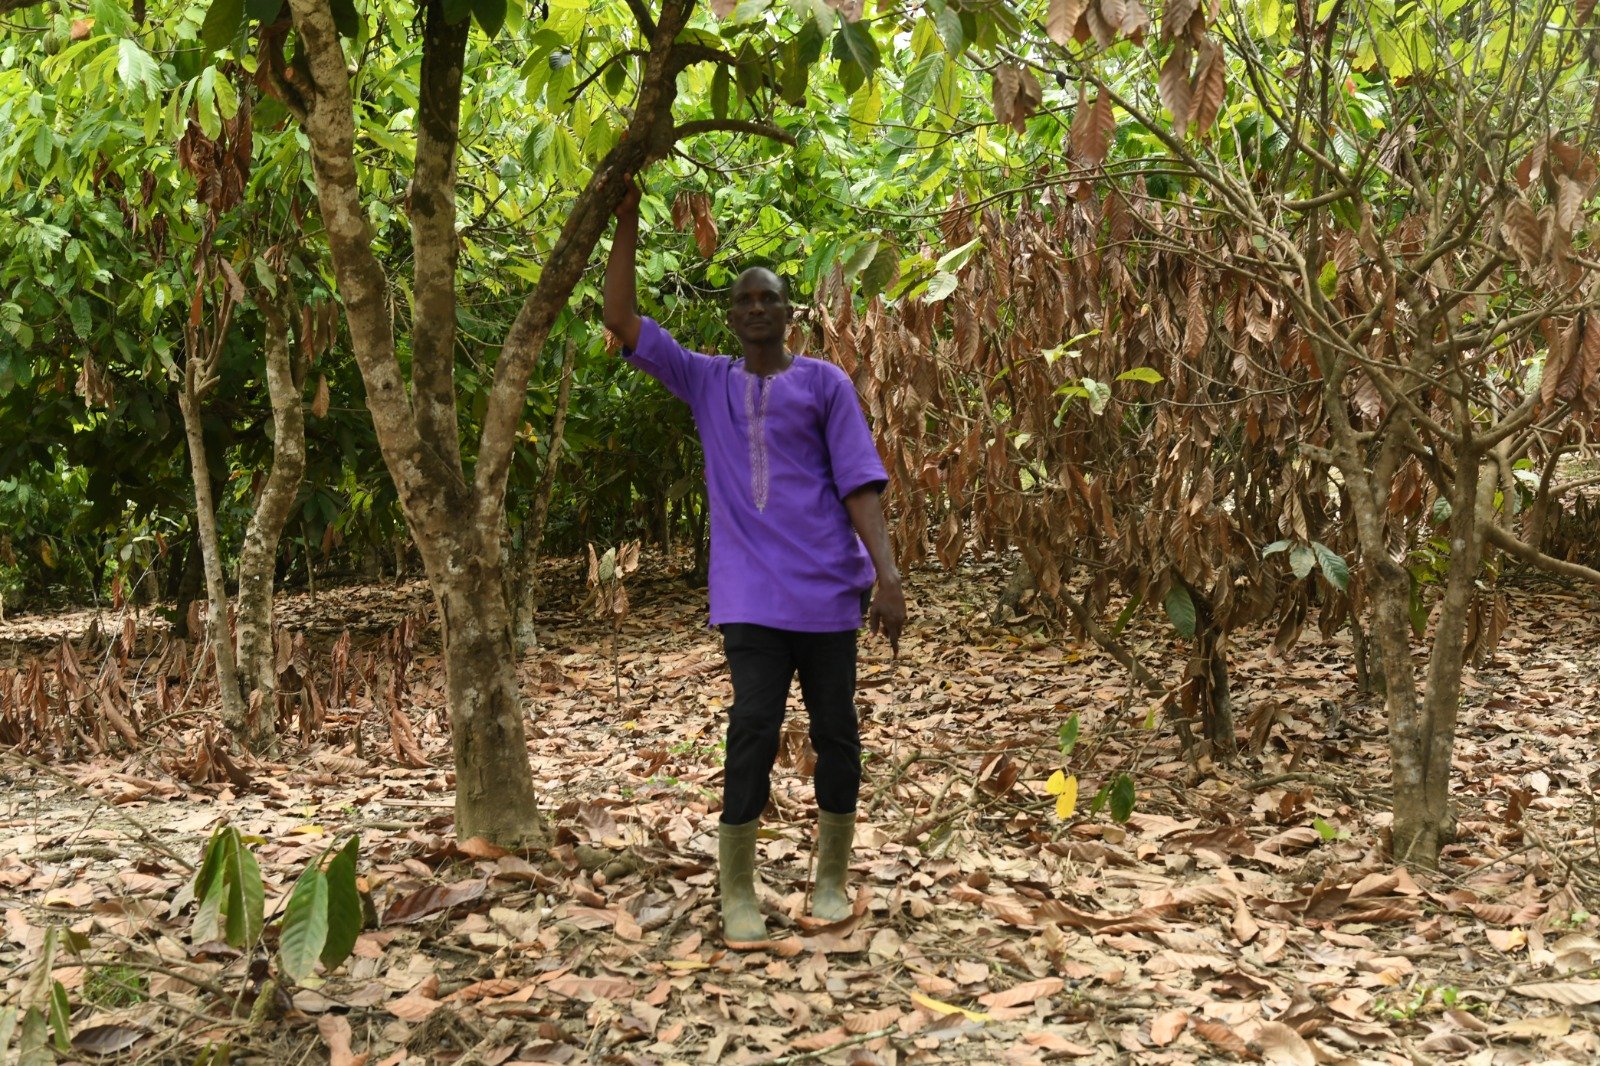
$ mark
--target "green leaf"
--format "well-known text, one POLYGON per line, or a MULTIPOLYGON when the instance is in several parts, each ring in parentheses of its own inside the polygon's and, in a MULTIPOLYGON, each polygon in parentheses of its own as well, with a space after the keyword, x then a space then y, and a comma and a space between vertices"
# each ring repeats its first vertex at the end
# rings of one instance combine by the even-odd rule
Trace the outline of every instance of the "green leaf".
POLYGON ((1347 592, 1350 574, 1346 561, 1337 553, 1319 542, 1312 542, 1312 548, 1322 571, 1327 580, 1341 591, 1347 592))
POLYGON ((1196 609, 1191 596, 1186 587, 1180 583, 1175 583, 1167 595, 1164 602, 1166 612, 1181 636, 1187 639, 1195 635, 1197 623, 1196 609))
POLYGON ((472 0, 473 14, 480 27, 491 40, 498 34, 506 21, 507 11, 507 0, 472 0))
POLYGON ((1091 801, 1089 810, 1091 815, 1097 814, 1105 807, 1110 795, 1111 785, 1108 783, 1101 787, 1091 801))
POLYGON ((360 844, 359 837, 353 837, 327 867, 326 876, 328 887, 328 926, 327 939, 320 956, 325 968, 331 970, 345 960, 353 949, 361 931, 363 921, 361 901, 356 879, 356 864, 360 844))
POLYGON ((727 65, 718 64, 712 76, 711 89, 711 105, 714 116, 719 119, 727 119, 729 112, 730 79, 727 65))
POLYGON ((1291 546, 1292 542, 1286 539, 1281 539, 1265 546, 1260 553, 1261 557, 1264 558, 1273 554, 1286 550, 1291 546))
POLYGON ((70 1026, 71 1010, 66 988, 59 980, 54 980, 52 986, 51 1001, 49 1015, 50 1025, 53 1031, 57 1050, 63 1054, 68 1054, 72 1051, 70 1026))
MULTIPOLYGON (((780 55, 779 91, 785 102, 796 107, 804 106, 811 64, 814 60, 809 61, 802 55, 801 42, 797 37, 782 44, 780 55)), ((726 68, 718 66, 719 73, 726 68)))
POLYGON ((1306 544, 1296 544, 1290 551, 1290 567, 1296 578, 1305 579, 1316 565, 1317 560, 1316 553, 1306 544))
POLYGON ((1422 637, 1425 633, 1430 612, 1427 600, 1423 593, 1423 587, 1414 574, 1411 577, 1411 584, 1409 608, 1410 619, 1415 636, 1422 637))
POLYGON ((1059 748, 1063 758, 1069 757, 1079 738, 1079 716, 1075 711, 1061 726, 1059 732, 1059 748))
POLYGON ((854 63, 865 77, 870 78, 882 64, 877 44, 865 22, 841 22, 835 35, 832 55, 843 64, 854 63))
POLYGON ((353 38, 360 34, 361 20, 353 0, 330 0, 330 8, 336 29, 341 36, 353 38))
POLYGON ((212 0, 201 26, 200 35, 202 41, 211 52, 220 50, 233 42, 243 28, 245 11, 244 0, 212 0))
POLYGON ((842 269, 846 279, 853 278, 876 258, 881 243, 876 240, 871 240, 853 250, 844 263, 842 269))
POLYGON ((936 6, 930 5, 936 29, 949 55, 953 57, 960 55, 969 43, 958 12, 941 2, 936 6))
POLYGON ((1159 384, 1164 380, 1163 376, 1153 368, 1140 366, 1123 372, 1117 375, 1115 381, 1132 381, 1151 384, 1159 384))
POLYGON ((938 271, 958 272, 982 245, 982 237, 975 237, 974 239, 946 253, 937 260, 936 267, 938 271))
POLYGON ((242 949, 253 946, 260 936, 264 922, 264 889, 257 861, 248 848, 240 842, 228 857, 227 868, 226 939, 231 946, 242 949))
POLYGON ((807 26, 818 26, 819 32, 826 33, 831 31, 836 21, 836 12, 823 0, 790 0, 792 6, 799 15, 807 20, 807 26))
POLYGON ((1318 287, 1325 296, 1331 299, 1336 295, 1338 279, 1338 266, 1331 258, 1320 270, 1318 278, 1318 287))
POLYGON ((1112 399, 1111 389, 1109 385, 1088 377, 1082 377, 1081 383, 1093 414, 1098 415, 1103 414, 1112 399))
POLYGON ((245 0, 245 11, 248 18, 269 26, 276 22, 287 0, 245 0))
POLYGON ((16 1005, 9 1005, 0 1009, 0 1054, 10 1047, 11 1039, 16 1029, 19 1013, 16 1005))
POLYGON ((117 75, 123 85, 141 99, 147 94, 158 92, 161 88, 160 68, 152 57, 132 38, 124 38, 118 44, 117 75))
POLYGON ((50 166, 55 143, 54 135, 49 125, 41 123, 37 126, 33 142, 33 153, 36 164, 42 169, 46 169, 50 166))
POLYGON ((1134 784, 1130 776, 1120 772, 1112 783, 1110 795, 1110 811, 1113 819, 1120 823, 1125 823, 1133 813, 1136 799, 1134 784))
POLYGON ((313 974, 315 966, 325 947, 329 928, 329 885, 325 875, 314 861, 296 882, 286 907, 280 936, 279 955, 283 971, 298 984, 313 974))
POLYGON ((892 242, 884 241, 879 244, 877 252, 862 273, 861 282, 862 295, 870 297, 886 290, 893 280, 898 267, 899 255, 898 250, 892 242))
POLYGON ((203 853, 202 862, 192 881, 194 897, 197 901, 205 901, 214 889, 220 888, 218 881, 218 874, 224 864, 227 850, 236 840, 236 832, 232 827, 222 826, 215 829, 203 853))
POLYGON ((946 272, 937 272, 930 280, 923 296, 925 301, 933 302, 947 298, 959 287, 959 279, 953 274, 946 272))
POLYGON ((940 52, 926 56, 915 64, 906 75, 901 87, 901 114, 904 122, 913 124, 931 98, 944 72, 946 58, 940 52))
POLYGON ((49 1045, 49 1027, 45 1011, 37 1007, 29 1007, 24 1014, 18 1044, 18 1057, 15 1061, 16 1066, 55 1066, 56 1058, 49 1045))
POLYGON ((1312 825, 1324 842, 1331 842, 1339 838, 1339 833, 1337 829, 1320 817, 1314 817, 1312 825))

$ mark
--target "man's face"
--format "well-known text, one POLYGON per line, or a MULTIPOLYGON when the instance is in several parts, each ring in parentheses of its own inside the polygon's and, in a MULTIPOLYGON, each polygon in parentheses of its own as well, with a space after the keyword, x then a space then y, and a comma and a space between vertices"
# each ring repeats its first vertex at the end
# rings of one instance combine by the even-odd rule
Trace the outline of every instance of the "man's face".
POLYGON ((783 284, 772 272, 762 269, 753 269, 741 275, 732 289, 728 314, 728 323, 741 342, 758 342, 780 340, 785 336, 790 316, 790 306, 784 292, 783 284))

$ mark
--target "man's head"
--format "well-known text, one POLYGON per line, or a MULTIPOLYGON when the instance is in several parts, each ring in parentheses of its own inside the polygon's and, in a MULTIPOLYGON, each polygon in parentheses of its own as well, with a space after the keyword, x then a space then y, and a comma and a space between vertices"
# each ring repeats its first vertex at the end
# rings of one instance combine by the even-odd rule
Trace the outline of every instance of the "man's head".
POLYGON ((777 343, 781 345, 786 334, 791 312, 787 284, 771 270, 763 267, 752 267, 740 274, 730 292, 728 323, 739 340, 745 344, 777 343))

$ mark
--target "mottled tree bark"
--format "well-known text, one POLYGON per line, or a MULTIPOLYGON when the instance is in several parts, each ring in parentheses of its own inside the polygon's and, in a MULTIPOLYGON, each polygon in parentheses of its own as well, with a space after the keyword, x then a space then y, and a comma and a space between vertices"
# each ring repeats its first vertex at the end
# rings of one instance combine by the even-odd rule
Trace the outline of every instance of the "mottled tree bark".
POLYGON ((306 462, 305 427, 302 399, 302 374, 290 343, 286 309, 282 297, 261 293, 258 300, 266 325, 265 372, 274 422, 273 461, 245 535, 239 562, 237 633, 239 672, 253 712, 243 741, 252 751, 267 752, 276 746, 276 676, 273 625, 274 572, 278 547, 303 479, 306 462))
POLYGON ((195 489, 197 538, 203 561, 208 600, 207 630, 215 655, 224 723, 235 736, 242 738, 249 734, 248 707, 241 689, 231 631, 229 598, 226 588, 200 406, 205 389, 197 387, 198 361, 191 356, 184 381, 179 390, 179 401, 185 427, 195 489))

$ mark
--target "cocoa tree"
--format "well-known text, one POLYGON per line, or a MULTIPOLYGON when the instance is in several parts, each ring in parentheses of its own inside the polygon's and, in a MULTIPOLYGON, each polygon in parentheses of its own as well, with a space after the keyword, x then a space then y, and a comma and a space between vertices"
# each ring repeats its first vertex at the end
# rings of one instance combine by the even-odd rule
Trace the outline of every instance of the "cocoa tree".
MULTIPOLYGON (((455 285, 459 124, 470 13, 491 35, 498 30, 505 7, 486 3, 459 8, 434 0, 418 9, 421 60, 415 155, 408 195, 413 258, 408 376, 398 357, 389 275, 373 251, 367 204, 356 171, 353 74, 340 31, 349 28, 344 10, 323 0, 289 0, 287 20, 273 22, 262 32, 263 69, 306 133, 329 252, 380 446, 437 600, 443 640, 456 767, 457 834, 510 841, 527 836, 536 826, 535 796, 526 756, 502 544, 506 483, 531 370, 630 181, 683 138, 721 130, 791 139, 763 118, 774 97, 773 49, 729 53, 710 34, 685 33, 695 6, 690 0, 666 0, 656 9, 630 2, 632 26, 619 29, 616 49, 577 90, 636 60, 637 88, 626 116, 565 209, 567 219, 545 253, 534 285, 500 346, 480 434, 464 449, 457 417, 455 285), (680 73, 701 62, 732 69, 751 119, 729 117, 727 73, 712 116, 677 123, 674 116, 680 73), (281 49, 291 23, 296 59, 286 63, 281 49)), ((799 31, 815 38, 816 49, 795 56, 803 101, 805 70, 820 56, 821 35, 814 20, 799 31)), ((746 32, 768 33, 765 23, 746 32)))
POLYGON ((1596 110, 1581 81, 1582 42, 1595 31, 1556 32, 1564 5, 1542 2, 1481 5, 1469 13, 1422 5, 1394 13, 1339 3, 1319 22, 1299 7, 1269 39, 1238 18, 1212 24, 1195 5, 1169 4, 1161 29, 1167 55, 1156 91, 1116 84, 1093 56, 1059 45, 1054 54, 1167 147, 1166 157, 1207 190, 1206 216, 1233 238, 1211 250, 1191 240, 1185 246, 1248 288, 1267 314, 1288 375, 1321 401, 1318 422, 1294 443, 1299 457, 1326 466, 1361 556, 1356 606, 1370 618, 1391 735, 1394 854, 1404 861, 1431 867, 1454 834, 1448 787, 1463 668, 1475 645, 1493 644, 1505 610, 1481 584, 1492 550, 1584 580, 1600 581, 1600 573, 1548 557, 1519 535, 1517 466, 1577 419, 1591 423, 1600 393, 1600 281, 1582 249, 1596 177, 1596 110), (1214 123, 1234 78, 1261 118, 1254 136, 1195 140, 1214 123), (1440 589, 1425 643, 1428 664, 1419 679, 1412 651, 1423 632, 1421 543, 1436 525, 1446 536, 1426 550, 1440 589), (1161 121, 1157 101, 1179 120, 1161 121))

